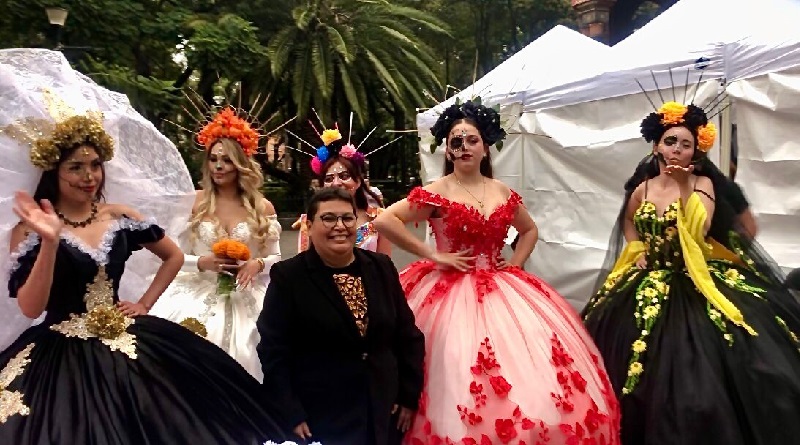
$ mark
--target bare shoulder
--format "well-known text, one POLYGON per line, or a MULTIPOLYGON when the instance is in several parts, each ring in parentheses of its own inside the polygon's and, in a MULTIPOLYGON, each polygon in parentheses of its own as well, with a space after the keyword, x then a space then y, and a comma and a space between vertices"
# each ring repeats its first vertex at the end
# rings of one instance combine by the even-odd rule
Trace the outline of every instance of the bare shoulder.
POLYGON ((144 219, 142 215, 138 211, 127 205, 108 203, 101 206, 98 211, 100 217, 109 217, 113 219, 118 219, 124 216, 140 221, 144 219))
POLYGON ((496 190, 506 197, 510 197, 512 191, 510 187, 501 181, 496 179, 490 179, 491 186, 496 190))
POLYGON ((709 177, 703 176, 696 176, 695 189, 699 189, 708 192, 713 190, 713 183, 709 177))
POLYGON ((266 215, 274 215, 276 214, 276 210, 274 206, 269 200, 264 197, 262 197, 260 201, 260 207, 262 208, 266 215))
POLYGON ((644 196, 644 192, 646 185, 646 181, 642 181, 634 190, 632 194, 631 195, 631 199, 633 200, 640 201, 642 200, 644 196))
POLYGON ((449 175, 438 179, 427 185, 421 188, 427 191, 433 193, 441 195, 446 194, 448 191, 449 180, 448 182, 449 175))

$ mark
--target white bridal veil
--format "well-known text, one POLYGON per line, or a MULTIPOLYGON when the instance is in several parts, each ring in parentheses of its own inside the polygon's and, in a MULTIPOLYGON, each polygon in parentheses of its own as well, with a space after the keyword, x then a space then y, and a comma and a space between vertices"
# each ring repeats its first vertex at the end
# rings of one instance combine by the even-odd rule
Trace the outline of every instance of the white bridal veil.
MULTIPOLYGON (((115 140, 114 158, 106 164, 106 184, 105 195, 108 202, 129 205, 147 217, 153 217, 175 240, 184 229, 194 200, 194 188, 187 168, 175 146, 131 106, 126 96, 106 89, 72 68, 60 52, 38 49, 9 49, 0 51, 0 349, 6 348, 32 321, 21 314, 15 300, 8 298, 7 286, 10 262, 9 239, 11 229, 19 222, 12 210, 14 192, 21 189, 33 195, 42 172, 32 165, 29 158, 30 146, 21 138, 12 138, 10 131, 1 131, 12 126, 20 128, 33 121, 53 120, 51 105, 45 102, 45 91, 62 101, 77 114, 95 111, 103 112, 105 129, 115 140)), ((120 288, 121 299, 137 300, 149 284, 147 277, 153 274, 159 263, 147 250, 136 253, 127 264, 120 288)))

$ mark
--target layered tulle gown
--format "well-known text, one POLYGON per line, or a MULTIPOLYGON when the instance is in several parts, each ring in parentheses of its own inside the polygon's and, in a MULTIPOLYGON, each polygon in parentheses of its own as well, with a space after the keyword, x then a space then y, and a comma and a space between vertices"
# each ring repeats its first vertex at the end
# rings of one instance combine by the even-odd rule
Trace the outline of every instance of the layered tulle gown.
POLYGON ((416 187, 407 198, 413 206, 436 206, 439 217, 430 220, 438 250, 452 252, 470 249, 477 257, 474 268, 467 272, 440 269, 435 263, 425 260, 413 263, 401 273, 401 280, 418 325, 426 337, 425 384, 419 410, 405 442, 409 444, 522 444, 533 445, 556 444, 618 444, 618 405, 598 351, 584 328, 578 315, 564 299, 544 281, 514 266, 500 270, 496 265, 509 227, 522 200, 515 192, 487 218, 474 209, 416 187))
POLYGON ((692 194, 685 208, 677 200, 661 211, 645 198, 632 217, 640 240, 628 244, 612 272, 584 311, 586 324, 603 355, 613 385, 620 397, 622 409, 622 437, 624 445, 764 445, 800 443, 800 305, 794 296, 763 274, 764 270, 747 253, 747 242, 732 232, 729 240, 723 240, 732 250, 703 235, 703 223, 707 215, 696 193, 692 194), (647 266, 643 270, 634 264, 640 253, 645 255, 647 266))
MULTIPOLYGON (((165 233, 156 225, 123 217, 109 227, 99 246, 91 247, 65 230, 57 250, 54 277, 44 322, 28 329, 8 348, 0 354, 0 444, 28 445, 65 444, 141 445, 182 444, 263 444, 267 439, 282 442, 283 437, 268 405, 259 383, 221 349, 180 325, 153 316, 125 317, 114 306, 126 259, 143 244, 160 240, 165 233)), ((14 252, 9 290, 12 298, 27 280, 39 251, 40 239, 33 232, 14 252)))

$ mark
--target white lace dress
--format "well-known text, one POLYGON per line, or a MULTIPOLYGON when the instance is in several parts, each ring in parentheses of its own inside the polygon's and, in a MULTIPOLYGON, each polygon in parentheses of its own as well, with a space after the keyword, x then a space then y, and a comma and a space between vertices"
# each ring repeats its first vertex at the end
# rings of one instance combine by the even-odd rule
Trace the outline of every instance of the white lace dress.
POLYGON ((205 325, 208 340, 219 346, 235 359, 252 375, 261 382, 263 377, 256 350, 260 338, 256 328, 256 320, 261 310, 269 278, 270 266, 280 259, 279 237, 281 228, 273 215, 270 219, 270 237, 260 245, 252 238, 250 226, 245 222, 238 223, 229 234, 215 222, 209 221, 201 222, 193 234, 191 251, 185 255, 184 266, 168 288, 153 307, 149 313, 179 323, 191 316, 205 325), (212 255, 212 246, 222 239, 230 239, 247 244, 253 258, 261 257, 265 263, 265 269, 247 289, 235 290, 229 296, 217 295, 218 274, 214 272, 197 270, 197 261, 201 256, 212 255))

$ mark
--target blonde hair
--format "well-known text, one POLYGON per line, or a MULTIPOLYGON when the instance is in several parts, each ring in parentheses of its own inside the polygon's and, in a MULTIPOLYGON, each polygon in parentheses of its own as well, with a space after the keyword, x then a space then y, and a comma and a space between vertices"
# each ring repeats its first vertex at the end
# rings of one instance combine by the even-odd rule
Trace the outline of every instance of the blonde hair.
MULTIPOLYGON (((219 143, 225 148, 230 159, 237 170, 238 190, 241 201, 248 214, 247 222, 251 229, 254 238, 260 245, 267 240, 279 239, 279 233, 268 218, 265 196, 259 191, 265 180, 259 164, 253 159, 246 156, 240 144, 232 139, 224 138, 213 143, 210 148, 219 143)), ((196 233, 197 226, 203 221, 207 220, 218 221, 215 215, 216 205, 216 186, 212 180, 208 159, 212 149, 207 149, 202 169, 202 194, 191 221, 191 234, 196 233)))

